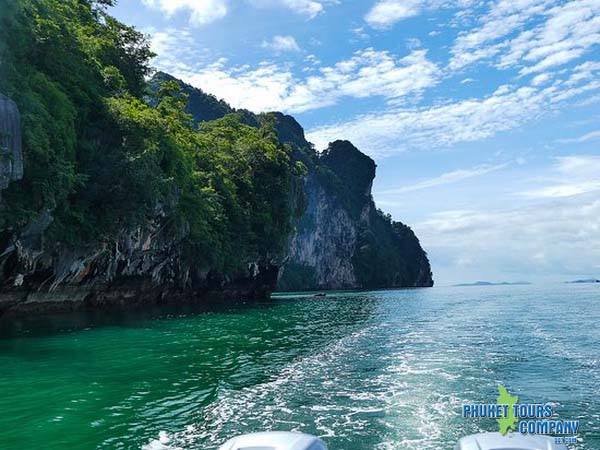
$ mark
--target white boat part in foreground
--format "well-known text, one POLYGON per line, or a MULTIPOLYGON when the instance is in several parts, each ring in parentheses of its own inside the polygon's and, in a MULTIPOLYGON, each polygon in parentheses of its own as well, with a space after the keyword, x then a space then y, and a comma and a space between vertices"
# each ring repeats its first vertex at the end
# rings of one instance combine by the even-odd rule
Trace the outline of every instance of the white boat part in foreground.
POLYGON ((456 446, 456 450, 568 450, 565 445, 555 443, 555 439, 551 437, 538 435, 528 435, 517 433, 510 433, 503 436, 497 432, 491 433, 481 433, 468 436, 461 439, 456 446))
MULTIPOLYGON (((325 443, 316 437, 300 433, 282 432, 262 432, 239 436, 228 441, 218 450, 327 450, 325 443)), ((564 444, 557 444, 553 438, 547 436, 531 435, 512 433, 504 436, 499 433, 481 433, 463 437, 457 444, 454 450, 568 450, 564 444)))
POLYGON ((306 434, 287 432, 262 432, 239 436, 228 441, 218 450, 327 450, 327 446, 318 438, 306 434))

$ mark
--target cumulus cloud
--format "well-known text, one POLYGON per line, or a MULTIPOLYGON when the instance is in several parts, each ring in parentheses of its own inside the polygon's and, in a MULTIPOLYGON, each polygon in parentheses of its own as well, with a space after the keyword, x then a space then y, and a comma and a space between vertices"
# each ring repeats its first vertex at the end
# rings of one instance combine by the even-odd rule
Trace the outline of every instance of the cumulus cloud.
POLYGON ((543 73, 536 76, 532 79, 531 84, 534 86, 538 86, 547 83, 552 77, 553 76, 549 73, 543 73))
POLYGON ((260 45, 264 48, 270 49, 279 52, 300 51, 300 48, 293 36, 283 36, 279 35, 273 37, 272 41, 265 41, 260 45))
POLYGON ((452 57, 449 63, 449 67, 455 70, 463 67, 478 60, 488 58, 498 53, 500 49, 496 41, 507 36, 524 25, 533 17, 545 11, 545 8, 549 2, 548 0, 501 0, 493 3, 489 12, 480 18, 480 26, 460 33, 451 50, 452 57))
POLYGON ((435 213, 413 227, 433 260, 437 262, 437 273, 448 282, 455 282, 470 276, 479 276, 487 271, 511 279, 564 277, 567 273, 576 276, 589 274, 590 268, 596 267, 600 256, 600 201, 595 194, 565 198, 507 210, 452 210, 435 213))
POLYGON ((190 24, 198 26, 204 25, 222 18, 226 16, 228 9, 226 0, 141 0, 144 4, 152 8, 158 9, 170 16, 180 11, 188 11, 190 24))
POLYGON ((324 10, 323 2, 319 2, 310 0, 280 0, 281 3, 288 8, 300 14, 304 14, 311 18, 315 17, 318 14, 324 10))
POLYGON ((519 193, 520 196, 531 198, 558 198, 578 196, 582 194, 600 191, 600 156, 586 155, 572 155, 564 157, 559 157, 555 159, 555 164, 552 172, 543 186, 539 187, 519 193))
POLYGON ((598 69, 589 72, 587 65, 580 65, 566 78, 556 81, 548 87, 502 85, 488 97, 450 102, 445 104, 411 109, 401 108, 393 108, 383 112, 364 114, 348 121, 317 127, 307 133, 310 140, 316 144, 317 148, 324 148, 328 142, 343 137, 351 140, 359 147, 373 156, 384 156, 390 153, 413 148, 433 148, 448 147, 457 143, 481 140, 495 135, 500 132, 510 130, 558 110, 565 101, 600 88, 600 82, 595 75, 598 69))
MULTIPOLYGON (((187 12, 189 15, 189 23, 194 26, 202 26, 221 19, 227 15, 229 11, 229 0, 142 0, 142 3, 151 8, 157 9, 163 12, 169 17, 179 12, 187 12)), ((286 8, 297 14, 303 15, 311 19, 315 17, 323 11, 326 4, 337 3, 338 0, 248 0, 250 4, 256 7, 273 7, 277 6, 286 8)))
POLYGON ((509 51, 501 58, 500 67, 518 64, 522 66, 521 73, 526 74, 540 72, 550 68, 563 65, 581 56, 584 52, 600 42, 600 3, 595 0, 576 0, 549 9, 546 14, 547 18, 544 24, 522 33, 510 42, 509 51))
MULTIPOLYGON (((483 165, 446 173, 434 178, 416 183, 416 189, 431 189, 430 195, 407 195, 413 190, 411 184, 402 189, 375 193, 377 204, 394 208, 398 211, 415 206, 424 214, 411 224, 432 261, 437 282, 444 284, 481 279, 504 280, 558 280, 595 276, 590 270, 597 269, 600 253, 600 156, 592 154, 577 154, 552 158, 549 165, 537 165, 536 170, 523 170, 512 164, 483 165), (478 196, 474 188, 472 198, 445 199, 447 184, 505 169, 501 178, 515 180, 493 188, 499 198, 486 194, 478 196)), ((479 186, 490 188, 494 184, 480 180, 479 186)))
POLYGON ((191 64, 198 64, 202 62, 214 60, 214 56, 210 50, 202 46, 197 42, 193 33, 188 28, 169 28, 161 30, 157 30, 153 28, 147 28, 142 31, 151 37, 151 48, 154 53, 158 55, 153 61, 153 64, 156 69, 168 72, 174 74, 187 71, 191 64))
POLYGON ((294 74, 290 68, 265 62, 254 68, 246 66, 238 67, 229 67, 224 59, 195 70, 191 67, 174 74, 191 84, 226 100, 236 107, 245 108, 257 111, 279 110, 287 112, 301 112, 332 105, 344 97, 363 98, 377 96, 382 97, 389 102, 401 102, 408 94, 416 96, 425 89, 436 84, 438 80, 438 67, 427 59, 426 50, 415 50, 403 57, 399 58, 386 51, 379 51, 369 48, 357 52, 350 58, 339 62, 331 66, 319 67, 314 74, 301 78, 294 74))
POLYGON ((399 21, 419 14, 421 10, 422 4, 422 0, 379 0, 367 14, 365 17, 366 22, 370 25, 376 28, 387 28, 399 21))
POLYGON ((318 0, 320 1, 312 0, 247 0, 254 6, 263 8, 266 7, 270 7, 277 6, 286 8, 297 14, 303 15, 310 19, 312 19, 324 11, 326 5, 331 4, 337 4, 339 0, 318 0))
POLYGON ((456 0, 452 1, 446 0, 378 0, 365 16, 365 21, 374 28, 379 29, 386 29, 398 22, 419 15, 425 10, 432 10, 440 8, 464 8, 474 3, 474 0, 456 0))
POLYGON ((557 5, 551 0, 501 0, 492 4, 490 11, 481 18, 479 26, 474 29, 462 32, 456 40, 451 50, 450 69, 457 70, 475 62, 491 58, 497 58, 496 65, 500 68, 519 67, 522 75, 539 73, 565 64, 580 57, 587 51, 600 42, 600 4, 595 0, 573 0, 557 5))

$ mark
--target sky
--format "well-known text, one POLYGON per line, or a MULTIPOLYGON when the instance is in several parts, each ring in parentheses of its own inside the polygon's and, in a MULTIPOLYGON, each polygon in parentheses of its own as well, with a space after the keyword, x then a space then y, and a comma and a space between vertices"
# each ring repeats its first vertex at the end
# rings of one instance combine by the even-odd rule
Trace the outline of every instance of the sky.
POLYGON ((480 280, 501 281, 561 282, 600 275, 600 0, 489 0, 120 0, 111 13, 149 35, 156 55, 152 65, 227 101, 233 106, 259 112, 277 110, 293 115, 306 130, 307 138, 322 150, 334 139, 348 139, 377 162, 378 170, 372 193, 377 206, 413 228, 430 257, 436 282, 442 285, 480 280))

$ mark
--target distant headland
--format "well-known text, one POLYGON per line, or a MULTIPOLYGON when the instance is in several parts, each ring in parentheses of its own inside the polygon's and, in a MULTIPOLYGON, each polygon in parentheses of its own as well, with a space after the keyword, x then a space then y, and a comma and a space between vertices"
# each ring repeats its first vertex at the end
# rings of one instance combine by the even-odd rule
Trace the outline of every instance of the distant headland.
POLYGON ((457 287, 468 286, 500 286, 509 285, 507 286, 514 285, 529 285, 533 283, 527 281, 505 282, 498 282, 480 281, 476 281, 478 282, 470 283, 464 283, 452 285, 457 287))
POLYGON ((568 281, 565 283, 570 284, 583 284, 596 283, 600 283, 600 280, 598 279, 592 278, 590 279, 583 279, 571 281, 568 281))

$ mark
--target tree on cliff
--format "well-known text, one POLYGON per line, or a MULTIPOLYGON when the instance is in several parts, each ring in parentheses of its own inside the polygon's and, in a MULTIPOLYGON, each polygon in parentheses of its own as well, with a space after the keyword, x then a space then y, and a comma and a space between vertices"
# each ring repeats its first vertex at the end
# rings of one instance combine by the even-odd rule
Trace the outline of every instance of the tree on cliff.
POLYGON ((251 261, 269 258, 282 252, 291 226, 291 207, 288 192, 296 172, 287 149, 281 145, 268 126, 254 128, 243 124, 239 117, 232 115, 195 129, 190 116, 185 111, 187 99, 176 83, 166 82, 157 92, 148 93, 145 79, 151 72, 149 61, 153 55, 146 37, 138 31, 119 22, 105 11, 113 0, 0 0, 0 91, 16 101, 22 116, 25 177, 4 191, 0 228, 0 242, 4 242, 45 210, 50 210, 54 220, 46 232, 47 242, 73 246, 92 245, 113 240, 120 231, 137 225, 160 208, 169 208, 169 225, 175 230, 187 229, 185 253, 199 265, 228 273, 251 261))

